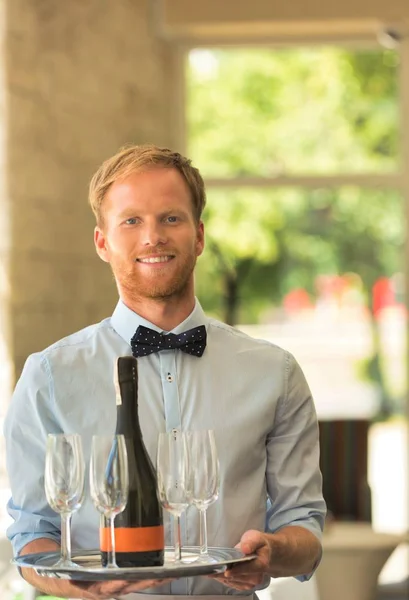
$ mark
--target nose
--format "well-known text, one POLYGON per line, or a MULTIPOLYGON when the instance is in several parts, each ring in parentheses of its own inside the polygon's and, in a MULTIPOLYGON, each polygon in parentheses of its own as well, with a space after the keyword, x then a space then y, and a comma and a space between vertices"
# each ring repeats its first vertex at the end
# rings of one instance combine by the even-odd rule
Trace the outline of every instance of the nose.
POLYGON ((167 243, 167 237, 164 225, 160 223, 156 222, 145 222, 143 228, 142 238, 142 242, 144 246, 150 246, 154 247, 163 244, 167 243))

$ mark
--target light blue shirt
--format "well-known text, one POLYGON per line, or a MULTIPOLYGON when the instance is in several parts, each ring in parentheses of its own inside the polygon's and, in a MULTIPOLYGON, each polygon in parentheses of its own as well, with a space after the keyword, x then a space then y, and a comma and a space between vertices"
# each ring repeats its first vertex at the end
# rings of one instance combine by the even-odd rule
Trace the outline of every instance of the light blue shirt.
MULTIPOLYGON (((312 397, 301 369, 291 354, 266 341, 254 339, 233 328, 206 316, 197 300, 190 317, 171 331, 176 334, 204 323, 207 330, 207 346, 201 359, 178 350, 166 350, 138 359, 139 383, 139 414, 145 444, 154 464, 159 432, 175 428, 183 430, 214 429, 220 465, 221 481, 219 498, 208 510, 208 546, 234 547, 246 530, 253 529, 273 532, 287 525, 301 525, 320 537, 325 514, 319 459, 318 426, 312 397), (268 512, 265 504, 270 499, 268 512)), ((131 354, 130 340, 139 325, 162 331, 136 314, 119 301, 112 317, 82 330, 29 357, 16 387, 5 423, 8 470, 12 493, 7 509, 14 520, 7 533, 17 555, 30 541, 45 537, 60 541, 60 517, 48 506, 44 491, 45 450, 47 433, 81 433, 86 462, 88 468, 92 434, 113 434, 116 424, 116 407, 113 374, 115 358, 131 354)), ((98 548, 99 514, 90 500, 87 469, 86 498, 82 507, 72 520, 72 548, 98 548)), ((152 591, 157 594, 241 594, 207 578, 181 579, 152 591)), ((198 545, 198 512, 190 506, 182 521, 183 544, 198 545)), ((167 544, 172 543, 170 518, 165 513, 165 535, 167 544)))

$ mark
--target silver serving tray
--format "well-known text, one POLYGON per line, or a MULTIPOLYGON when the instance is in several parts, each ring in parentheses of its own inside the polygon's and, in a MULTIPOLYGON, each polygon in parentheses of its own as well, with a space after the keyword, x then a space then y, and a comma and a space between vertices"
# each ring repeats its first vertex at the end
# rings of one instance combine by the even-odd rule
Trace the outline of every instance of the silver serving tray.
POLYGON ((79 568, 59 568, 55 566, 60 557, 60 552, 49 552, 29 554, 17 557, 11 563, 21 568, 33 568, 39 576, 80 581, 136 580, 190 577, 221 573, 229 566, 235 564, 253 560, 256 555, 245 555, 237 549, 214 547, 209 548, 209 562, 202 562, 198 559, 199 547, 184 547, 182 553, 182 564, 172 562, 173 556, 173 548, 165 548, 165 562, 163 566, 108 569, 102 566, 99 550, 80 550, 72 552, 72 561, 77 564, 79 568))

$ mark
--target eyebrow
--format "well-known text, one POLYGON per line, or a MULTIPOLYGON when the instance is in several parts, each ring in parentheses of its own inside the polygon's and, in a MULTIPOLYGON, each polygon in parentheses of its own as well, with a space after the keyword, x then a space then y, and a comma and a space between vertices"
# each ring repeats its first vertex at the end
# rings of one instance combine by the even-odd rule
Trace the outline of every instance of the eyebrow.
POLYGON ((130 210, 131 209, 125 209, 116 215, 116 220, 121 221, 125 219, 131 218, 135 217, 135 212, 130 210))
POLYGON ((181 209, 172 209, 172 208, 162 212, 160 216, 165 216, 173 214, 180 215, 187 215, 188 213, 188 211, 181 209))
MULTIPOLYGON (((175 214, 176 215, 181 215, 185 216, 188 215, 188 211, 181 209, 176 209, 170 208, 165 210, 158 214, 158 218, 162 218, 166 216, 175 214)), ((138 213, 130 208, 129 209, 125 209, 121 212, 117 214, 119 219, 138 217, 138 213)))

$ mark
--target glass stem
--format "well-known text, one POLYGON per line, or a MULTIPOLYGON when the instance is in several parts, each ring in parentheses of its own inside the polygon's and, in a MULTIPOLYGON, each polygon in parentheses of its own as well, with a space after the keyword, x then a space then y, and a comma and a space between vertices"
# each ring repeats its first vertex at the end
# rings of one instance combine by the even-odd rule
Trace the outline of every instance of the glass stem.
POLYGON ((108 553, 107 567, 110 568, 117 568, 116 559, 115 533, 114 522, 114 516, 110 516, 109 518, 110 534, 111 543, 110 545, 110 549, 108 553))
POLYGON ((61 559, 65 562, 71 562, 71 541, 70 530, 71 514, 65 514, 67 513, 61 515, 61 559))
POLYGON ((207 557, 208 555, 207 529, 206 513, 206 509, 199 509, 200 519, 200 557, 207 557))
POLYGON ((174 518, 174 558, 175 562, 180 562, 181 560, 181 540, 180 519, 180 515, 175 515, 174 518))

